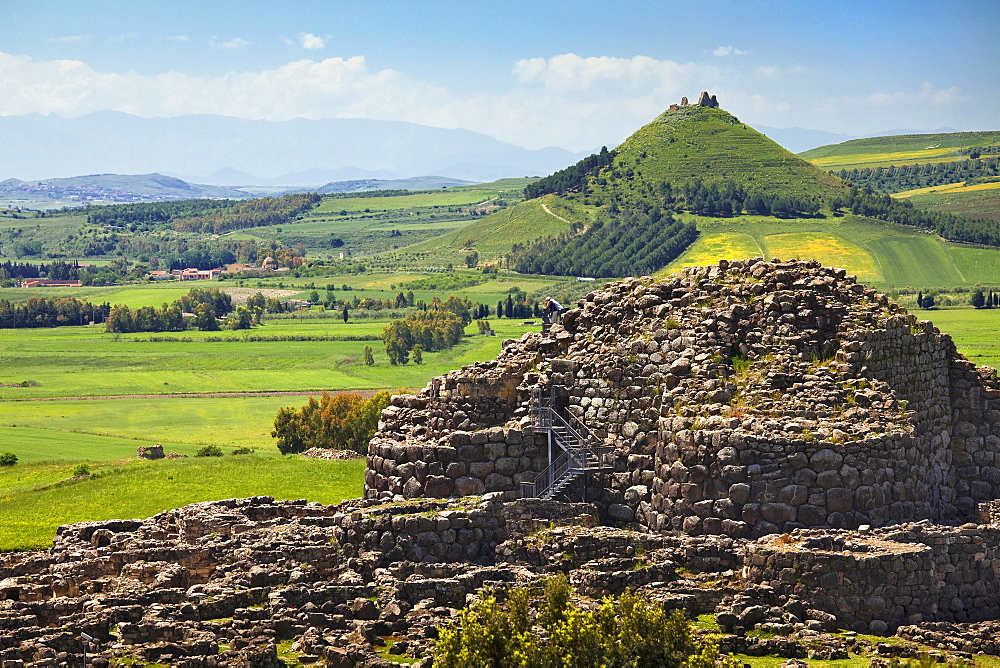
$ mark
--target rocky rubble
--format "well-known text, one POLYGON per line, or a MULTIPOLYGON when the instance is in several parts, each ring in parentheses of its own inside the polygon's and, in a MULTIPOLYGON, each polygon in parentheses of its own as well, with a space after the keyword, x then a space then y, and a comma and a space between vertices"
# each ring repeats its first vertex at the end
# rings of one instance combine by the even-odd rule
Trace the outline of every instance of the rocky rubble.
POLYGON ((494 494, 481 497, 388 504, 356 500, 333 506, 260 497, 195 504, 142 520, 116 520, 63 526, 49 551, 6 555, 0 568, 0 658, 4 665, 70 666, 82 659, 84 632, 96 640, 86 648, 92 665, 133 661, 185 666, 282 666, 279 651, 297 656, 299 661, 338 666, 384 665, 388 655, 428 656, 439 627, 482 591, 534 583, 546 573, 565 572, 580 590, 596 597, 642 587, 669 606, 704 613, 717 603, 719 596, 696 595, 677 577, 675 563, 697 568, 713 567, 723 553, 728 565, 736 562, 732 544, 718 538, 682 539, 608 529, 587 539, 587 531, 597 531, 594 506, 528 500, 506 503, 494 494), (524 547, 534 543, 546 546, 540 553, 524 547))
POLYGON ((840 658, 861 651, 882 657, 916 656, 916 644, 876 643, 857 634, 892 634, 951 652, 997 652, 992 636, 1000 611, 1000 389, 994 374, 960 358, 949 337, 839 271, 810 263, 753 260, 690 268, 664 279, 638 278, 607 285, 587 295, 549 331, 505 342, 501 355, 434 379, 418 394, 393 397, 368 448, 364 498, 332 506, 262 497, 197 504, 142 520, 119 520, 62 526, 50 551, 3 556, 0 572, 0 662, 56 666, 80 661, 80 632, 96 637, 94 665, 129 659, 183 666, 281 666, 281 653, 332 666, 384 665, 390 656, 427 657, 440 627, 485 590, 532 584, 547 574, 564 573, 579 592, 593 598, 635 589, 671 608, 716 616, 726 651, 802 659, 840 658), (550 433, 532 417, 541 400, 588 429, 594 444, 611 449, 612 467, 577 477, 556 502, 519 498, 521 484, 532 481, 550 462, 550 433))

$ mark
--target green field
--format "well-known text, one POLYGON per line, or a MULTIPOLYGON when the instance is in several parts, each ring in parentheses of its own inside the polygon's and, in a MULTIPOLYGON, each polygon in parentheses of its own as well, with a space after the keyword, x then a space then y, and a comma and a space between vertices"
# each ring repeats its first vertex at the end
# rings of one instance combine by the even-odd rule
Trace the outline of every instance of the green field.
MULTIPOLYGON (((0 399, 85 396, 352 389, 422 386, 429 377, 477 360, 491 358, 499 352, 502 338, 517 338, 532 327, 515 321, 494 319, 497 337, 468 336, 453 349, 425 353, 423 365, 389 366, 380 341, 243 341, 238 333, 212 333, 194 332, 161 336, 173 338, 190 337, 192 341, 150 342, 147 334, 112 335, 95 326, 32 329, 30 338, 17 330, 0 330, 0 383, 25 385, 0 387, 0 399), (372 345, 377 365, 368 368, 360 361, 365 345, 372 345), (230 336, 234 341, 210 342, 230 336)), ((377 336, 388 322, 366 321, 346 324, 334 318, 315 321, 282 320, 253 330, 254 335, 278 336, 288 334, 343 336, 377 336)), ((2 422, 5 404, 0 404, 0 418, 2 422)))
POLYGON ((338 212, 381 211, 428 207, 466 206, 485 202, 497 196, 501 191, 500 189, 479 187, 475 189, 460 189, 450 188, 437 192, 408 194, 389 197, 371 197, 327 198, 310 214, 316 216, 338 212))
POLYGON ((915 309, 911 312, 919 318, 932 321, 942 332, 950 334, 956 343, 959 352, 978 365, 989 366, 1000 369, 1000 309, 945 308, 928 310, 915 309))
POLYGON ((70 468, 62 464, 37 463, 0 470, 0 550, 41 549, 49 545, 58 525, 87 520, 141 518, 198 501, 264 495, 286 500, 307 496, 312 501, 334 503, 361 495, 365 460, 333 461, 311 460, 297 456, 269 457, 255 455, 216 457, 118 463, 95 467, 91 475, 79 480, 72 479, 70 468))
POLYGON ((820 147, 798 154, 803 158, 824 169, 836 171, 864 167, 876 167, 917 163, 921 164, 966 159, 966 155, 958 153, 962 149, 972 147, 988 149, 983 155, 1000 153, 1000 131, 902 135, 859 139, 820 147), (997 150, 990 151, 990 146, 997 150))
POLYGON ((757 256, 786 259, 816 259, 828 266, 839 266, 858 276, 858 280, 884 290, 905 287, 925 288, 967 286, 977 283, 1000 284, 1000 251, 944 242, 933 236, 911 228, 854 216, 830 217, 823 219, 779 219, 754 216, 742 216, 732 219, 691 217, 684 217, 696 222, 701 234, 694 244, 668 267, 667 271, 684 266, 713 263, 721 259, 737 259, 757 256))

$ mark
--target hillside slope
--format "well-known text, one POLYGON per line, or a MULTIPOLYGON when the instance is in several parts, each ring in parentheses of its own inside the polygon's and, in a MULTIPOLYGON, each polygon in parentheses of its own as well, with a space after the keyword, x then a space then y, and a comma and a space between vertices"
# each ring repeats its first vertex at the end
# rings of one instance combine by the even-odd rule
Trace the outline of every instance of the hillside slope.
POLYGON ((700 180, 707 182, 732 181, 752 193, 766 192, 771 194, 794 197, 829 197, 845 190, 842 182, 790 152, 720 108, 688 106, 666 111, 636 132, 617 148, 613 172, 619 173, 614 183, 607 179, 596 178, 590 187, 595 195, 614 190, 616 186, 635 192, 668 181, 675 189, 691 181, 700 180))
POLYGON ((909 201, 918 209, 1000 221, 1000 131, 970 132, 906 135, 860 139, 817 148, 800 154, 814 165, 830 171, 854 184, 874 192, 889 193, 909 201))
MULTIPOLYGON (((663 257, 649 249, 669 245, 675 251, 668 268, 759 256, 821 260, 824 264, 845 267, 865 280, 884 286, 954 286, 1000 282, 1000 251, 944 242, 937 234, 969 241, 975 232, 920 219, 883 198, 856 198, 842 179, 791 153, 722 109, 690 105, 671 108, 637 131, 613 151, 604 151, 531 184, 525 192, 530 199, 443 236, 400 251, 398 258, 413 250, 421 259, 458 262, 475 250, 481 263, 501 260, 523 272, 603 277, 610 271, 650 271, 651 259, 663 257), (697 239, 689 227, 667 241, 656 236, 657 228, 675 226, 677 222, 697 228, 697 239)), ((927 145, 927 140, 910 138, 886 143, 870 139, 850 143, 856 151, 927 145)), ((992 133, 966 133, 963 139, 953 139, 947 151, 964 150, 969 142, 985 145, 992 133)), ((998 191, 982 189, 973 192, 981 198, 998 191)))
MULTIPOLYGON (((691 105, 668 110, 637 131, 612 153, 588 162, 606 165, 586 175, 577 188, 552 187, 546 195, 531 199, 477 221, 458 231, 403 250, 424 258, 451 254, 456 260, 462 252, 477 251, 482 261, 494 261, 541 239, 563 236, 562 242, 571 247, 574 238, 566 236, 581 231, 596 222, 623 215, 639 216, 668 214, 671 209, 682 210, 692 198, 684 188, 721 185, 742 191, 741 197, 757 194, 817 202, 846 192, 847 188, 839 179, 797 157, 722 109, 691 105)), ((545 178, 533 185, 545 193, 545 178)), ((742 198, 731 205, 741 211, 742 198)), ((570 167, 549 179, 574 170, 570 167)))
POLYGON ((1000 154, 1000 131, 969 132, 903 135, 857 139, 831 145, 823 146, 800 153, 800 157, 823 169, 833 170, 883 166, 891 164, 900 165, 904 164, 945 162, 964 159, 969 155, 962 150, 977 147, 985 149, 984 154, 1000 154))

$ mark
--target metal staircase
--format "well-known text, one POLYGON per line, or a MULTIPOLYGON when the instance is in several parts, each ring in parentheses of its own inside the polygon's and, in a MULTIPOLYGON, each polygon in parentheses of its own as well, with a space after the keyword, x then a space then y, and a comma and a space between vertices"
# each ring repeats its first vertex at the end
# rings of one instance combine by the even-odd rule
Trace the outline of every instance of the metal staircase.
POLYGON ((553 404, 551 397, 545 399, 537 389, 532 396, 532 407, 533 427, 549 435, 549 466, 530 482, 522 482, 520 497, 527 498, 551 499, 567 489, 574 480, 589 473, 610 472, 615 468, 609 461, 609 457, 613 451, 613 447, 600 445, 585 423, 572 416, 564 416, 553 404), (553 443, 561 449, 560 454, 553 459, 553 443))

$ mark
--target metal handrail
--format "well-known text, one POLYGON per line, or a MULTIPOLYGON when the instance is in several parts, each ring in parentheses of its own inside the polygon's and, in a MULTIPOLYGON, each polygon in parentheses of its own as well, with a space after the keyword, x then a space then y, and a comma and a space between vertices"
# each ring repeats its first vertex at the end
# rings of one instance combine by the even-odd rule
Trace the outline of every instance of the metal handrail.
POLYGON ((526 488, 530 488, 530 498, 541 498, 549 491, 557 486, 564 478, 576 474, 575 472, 586 467, 586 453, 579 449, 566 450, 558 457, 544 470, 535 477, 532 482, 522 482, 522 496, 526 496, 526 488))
POLYGON ((564 416, 552 406, 552 396, 544 397, 540 388, 536 388, 533 392, 536 403, 535 411, 536 423, 543 428, 551 427, 553 418, 561 423, 566 428, 571 431, 574 437, 581 443, 588 443, 592 441, 592 433, 588 426, 581 420, 573 415, 564 416))
POLYGON ((560 486, 580 473, 591 469, 592 463, 598 467, 605 467, 605 457, 615 449, 610 446, 594 444, 592 432, 585 423, 574 416, 565 417, 552 406, 552 397, 543 397, 540 387, 532 392, 535 405, 533 411, 536 426, 549 432, 563 451, 561 455, 552 461, 550 465, 530 482, 521 482, 521 498, 549 498, 560 486))

